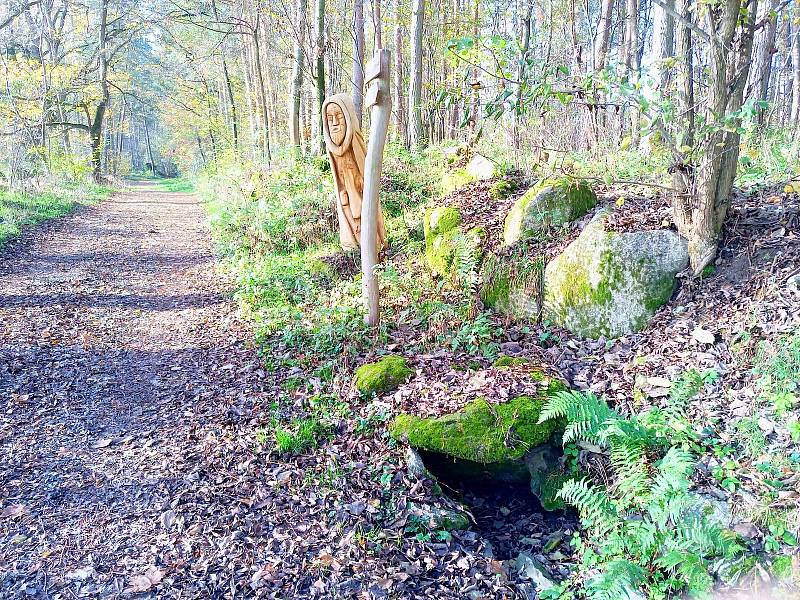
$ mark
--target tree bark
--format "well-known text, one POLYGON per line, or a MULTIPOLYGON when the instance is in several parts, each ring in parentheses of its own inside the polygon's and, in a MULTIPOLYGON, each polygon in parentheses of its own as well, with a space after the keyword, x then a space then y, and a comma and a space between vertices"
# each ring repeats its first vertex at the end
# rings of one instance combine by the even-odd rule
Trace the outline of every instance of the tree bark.
POLYGON ((302 152, 302 146, 300 126, 300 115, 303 80, 303 64, 305 59, 304 52, 305 33, 307 25, 306 15, 307 9, 307 0, 297 0, 296 11, 297 37, 294 44, 294 57, 291 84, 291 97, 289 125, 291 143, 294 148, 295 155, 299 157, 302 152))
POLYGON ((356 114, 360 127, 362 123, 363 101, 364 71, 365 33, 364 10, 364 0, 354 0, 354 13, 353 24, 354 28, 353 43, 353 60, 352 64, 353 76, 352 95, 356 114))
POLYGON ((395 82, 393 91, 395 95, 394 104, 394 113, 396 117, 396 134, 406 148, 408 145, 408 132, 403 93, 403 67, 402 60, 403 36, 401 22, 401 0, 395 0, 395 12, 394 49, 395 59, 394 74, 395 82))
POLYGON ((316 83, 318 117, 317 122, 318 128, 316 153, 322 155, 325 153, 325 148, 322 106, 324 102, 326 93, 325 76, 325 8, 326 4, 325 0, 316 0, 316 71, 315 75, 316 83))
POLYGON ((724 0, 721 4, 708 11, 706 18, 706 30, 714 33, 714 42, 707 45, 708 92, 704 110, 706 123, 714 126, 699 141, 700 150, 696 170, 687 169, 687 194, 677 194, 673 205, 675 223, 680 233, 687 239, 691 266, 696 275, 714 260, 723 224, 730 205, 730 196, 738 162, 740 136, 736 131, 740 119, 727 122, 725 130, 719 124, 719 119, 737 112, 742 106, 747 78, 752 60, 754 25, 756 11, 755 0, 751 3, 745 16, 741 14, 741 0, 724 0))
POLYGON ((605 68, 607 64, 612 24, 612 16, 614 5, 614 0, 602 0, 601 5, 601 11, 594 48, 593 65, 595 71, 601 71, 605 68))
MULTIPOLYGON (((239 139, 237 111, 233 89, 224 50, 221 53, 222 70, 224 81, 227 93, 227 97, 231 112, 231 123, 234 149, 238 154, 239 144, 239 139)), ((211 4, 215 20, 220 21, 216 3, 216 0, 211 0, 211 4)))
POLYGON ((425 0, 413 0, 412 17, 412 29, 411 70, 409 80, 409 91, 408 95, 409 105, 409 145, 417 149, 424 144, 424 136, 422 122, 421 95, 422 87, 422 72, 423 68, 422 59, 422 40, 425 10, 425 0))
POLYGON ((99 182, 102 177, 102 147, 104 119, 108 102, 110 98, 108 80, 108 47, 107 42, 108 0, 102 0, 101 4, 98 49, 99 64, 98 77, 101 93, 101 98, 96 107, 94 117, 91 122, 89 128, 91 148, 91 158, 93 169, 93 180, 99 182))

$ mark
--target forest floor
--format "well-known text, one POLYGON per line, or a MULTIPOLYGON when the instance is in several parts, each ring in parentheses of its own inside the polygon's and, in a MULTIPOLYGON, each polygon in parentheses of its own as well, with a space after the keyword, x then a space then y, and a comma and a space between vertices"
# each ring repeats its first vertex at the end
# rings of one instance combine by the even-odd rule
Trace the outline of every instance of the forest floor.
POLYGON ((259 453, 252 434, 271 420, 270 406, 276 396, 273 375, 264 370, 248 326, 238 318, 229 283, 216 270, 203 207, 189 194, 160 191, 153 183, 139 183, 99 205, 34 229, 0 253, 0 397, 5 402, 0 418, 0 598, 92 598, 387 597, 391 589, 409 598, 510 597, 507 578, 473 531, 457 532, 448 543, 417 543, 405 548, 400 540, 417 500, 448 504, 448 498, 433 499, 432 482, 408 477, 400 450, 388 450, 385 440, 340 436, 323 453, 276 460, 259 453), (372 524, 390 515, 392 524, 380 530, 372 524))
MULTIPOLYGON (((515 496, 469 500, 473 530, 433 531, 426 527, 428 514, 459 508, 431 478, 410 473, 403 449, 383 435, 385 417, 369 413, 376 406, 446 408, 450 393, 476 381, 502 396, 516 384, 483 361, 475 377, 460 366, 476 359, 443 351, 411 355, 416 378, 379 402, 366 404, 353 397, 320 393, 323 383, 296 367, 266 368, 296 358, 302 350, 265 345, 271 356, 260 356, 251 325, 240 317, 232 282, 217 269, 203 207, 191 195, 141 182, 103 203, 33 230, 0 253, 0 511, 0 598, 471 598, 536 598, 531 576, 515 556, 532 556, 555 577, 565 577, 574 558, 567 542, 575 528, 574 514, 544 514, 515 496), (262 437, 278 432, 278 418, 322 413, 327 427, 322 443, 311 452, 278 453, 262 437)), ((699 468, 701 493, 739 505, 760 503, 764 456, 770 456, 769 479, 784 492, 764 501, 772 511, 796 504, 796 453, 786 425, 752 379, 749 363, 767 359, 759 344, 777 343, 796 330, 800 289, 790 283, 800 263, 800 208, 795 199, 765 193, 736 197, 716 272, 703 280, 687 281, 644 332, 617 340, 581 341, 560 330, 524 331, 515 326, 504 328, 501 351, 537 358, 576 388, 593 390, 634 411, 665 396, 665 383, 691 364, 722 376, 691 403, 693 417, 720 430, 707 438, 722 460, 736 443, 736 416, 746 414, 754 427, 736 473, 720 480, 708 454, 699 468)), ((756 551, 776 535, 763 536, 750 511, 735 520, 750 525, 747 535, 756 551)), ((405 347, 417 331, 392 332, 392 348, 405 347)), ((631 199, 624 204, 630 213, 648 213, 631 199)))
POLYGON ((138 184, 103 204, 38 228, 0 254, 0 396, 4 401, 0 433, 0 597, 103 597, 150 590, 192 558, 181 583, 172 580, 170 595, 204 595, 204 587, 231 578, 228 566, 245 549, 231 539, 230 526, 252 489, 215 468, 227 462, 227 445, 216 441, 223 437, 230 441, 245 404, 259 401, 264 386, 257 353, 247 345, 252 336, 235 317, 236 310, 215 270, 203 209, 191 195, 161 192, 152 184, 138 184), (223 546, 225 557, 214 561, 223 546))

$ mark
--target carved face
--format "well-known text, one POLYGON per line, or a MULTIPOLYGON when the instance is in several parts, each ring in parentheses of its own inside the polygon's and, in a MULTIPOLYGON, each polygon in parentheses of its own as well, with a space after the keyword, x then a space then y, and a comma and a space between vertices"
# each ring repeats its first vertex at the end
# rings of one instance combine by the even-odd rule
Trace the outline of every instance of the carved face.
POLYGON ((345 117, 341 108, 337 103, 330 103, 326 108, 326 117, 330 138, 335 145, 340 146, 345 139, 346 131, 346 124, 345 117))

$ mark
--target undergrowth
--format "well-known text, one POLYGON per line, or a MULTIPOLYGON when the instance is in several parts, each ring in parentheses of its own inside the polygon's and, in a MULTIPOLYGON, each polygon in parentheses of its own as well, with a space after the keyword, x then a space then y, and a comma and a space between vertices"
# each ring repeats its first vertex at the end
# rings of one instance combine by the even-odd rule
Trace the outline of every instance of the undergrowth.
POLYGON ((113 190, 109 187, 91 184, 69 184, 49 185, 43 191, 31 193, 12 192, 0 190, 0 248, 22 233, 24 229, 42 222, 68 214, 78 207, 94 204, 110 196, 113 190))

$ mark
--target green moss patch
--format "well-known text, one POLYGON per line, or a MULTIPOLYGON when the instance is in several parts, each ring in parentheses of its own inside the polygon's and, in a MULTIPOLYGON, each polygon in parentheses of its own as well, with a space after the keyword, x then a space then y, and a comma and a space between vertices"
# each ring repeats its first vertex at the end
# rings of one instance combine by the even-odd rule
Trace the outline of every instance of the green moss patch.
POLYGON ((373 393, 384 393, 395 389, 410 378, 414 373, 413 369, 408 368, 406 359, 396 355, 388 355, 376 362, 363 365, 358 368, 355 373, 355 384, 357 389, 364 394, 373 393))
POLYGON ((531 363, 530 359, 523 357, 514 357, 506 355, 502 355, 495 360, 492 366, 496 368, 500 368, 526 365, 531 363))
POLYGON ((520 240, 536 236, 552 226, 564 225, 582 216, 597 204, 597 196, 587 182, 567 177, 563 177, 555 180, 545 180, 526 192, 514 205, 505 220, 504 237, 505 244, 510 245, 520 240))
POLYGON ((508 315, 513 319, 537 319, 540 315, 544 290, 544 260, 540 257, 529 257, 525 252, 515 253, 508 256, 487 255, 482 267, 480 295, 485 305, 500 313, 508 315))
POLYGON ((425 418, 407 414, 397 415, 390 428, 391 435, 396 439, 406 441, 413 447, 432 452, 442 453, 457 458, 483 464, 502 463, 521 459, 527 451, 548 441, 557 428, 557 424, 550 422, 539 424, 538 418, 547 396, 565 387, 559 382, 551 380, 546 389, 539 397, 521 396, 503 404, 492 404, 483 399, 478 399, 465 406, 461 411, 438 418, 425 418))

